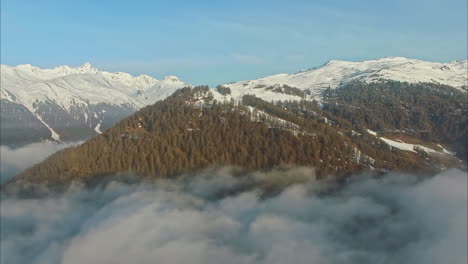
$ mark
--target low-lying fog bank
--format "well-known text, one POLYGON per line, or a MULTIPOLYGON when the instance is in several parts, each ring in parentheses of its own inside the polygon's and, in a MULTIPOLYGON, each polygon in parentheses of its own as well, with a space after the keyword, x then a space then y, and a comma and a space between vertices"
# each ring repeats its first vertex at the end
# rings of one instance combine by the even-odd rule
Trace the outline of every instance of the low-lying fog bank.
POLYGON ((64 143, 60 144, 49 142, 43 143, 35 143, 31 144, 18 148, 11 148, 7 146, 0 146, 0 183, 3 183, 11 178, 23 170, 30 167, 35 164, 43 160, 50 155, 60 150, 73 145, 79 144, 81 143, 64 143))
POLYGON ((113 182, 101 188, 87 189, 74 185, 65 193, 33 199, 6 197, 1 201, 1 263, 38 264, 111 263, 237 263, 354 263, 359 264, 392 263, 467 263, 467 172, 450 170, 423 181, 408 175, 390 175, 376 180, 357 175, 338 191, 322 192, 330 187, 327 183, 313 182, 313 170, 304 167, 287 170, 252 174, 241 179, 232 176, 229 169, 210 170, 196 177, 173 181, 158 181, 154 184, 128 184, 113 182), (276 195, 264 197, 257 187, 266 188, 285 184, 285 179, 294 178, 297 184, 289 186, 276 195))

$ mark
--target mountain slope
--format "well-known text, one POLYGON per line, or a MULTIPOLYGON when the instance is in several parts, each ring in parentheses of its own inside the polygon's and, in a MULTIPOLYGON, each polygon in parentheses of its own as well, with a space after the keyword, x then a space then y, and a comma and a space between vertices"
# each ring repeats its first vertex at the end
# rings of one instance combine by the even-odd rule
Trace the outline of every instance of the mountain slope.
MULTIPOLYGON (((443 167, 459 164, 455 158, 440 146, 435 145, 440 141, 428 142, 421 140, 410 145, 396 138, 383 133, 368 132, 367 123, 354 122, 338 111, 322 109, 315 102, 301 101, 271 103, 252 95, 245 95, 240 102, 229 101, 217 102, 213 92, 207 87, 181 88, 171 96, 139 111, 103 133, 78 146, 63 150, 53 155, 43 162, 23 172, 8 183, 6 188, 21 187, 38 184, 46 184, 50 186, 66 186, 75 180, 93 183, 117 174, 130 172, 151 179, 174 176, 213 166, 237 166, 246 170, 269 169, 279 166, 311 166, 316 168, 318 177, 333 175, 340 177, 356 171, 369 170, 383 171, 398 170, 436 171, 443 167)), ((381 120, 382 112, 372 116, 372 121, 381 120)), ((458 129, 464 129, 462 133, 466 134, 466 124, 458 129)), ((336 104, 328 99, 324 103, 336 104)), ((364 86, 361 91, 372 88, 364 86)), ((416 92, 423 87, 415 87, 416 92)), ((384 117, 382 123, 388 124, 384 117)))
POLYGON ((243 81, 221 85, 230 88, 232 97, 238 98, 245 94, 254 94, 258 97, 268 100, 277 100, 279 95, 283 100, 288 99, 297 100, 303 98, 320 100, 322 91, 328 88, 333 89, 342 85, 353 81, 376 82, 384 80, 390 80, 413 83, 435 83, 447 85, 454 87, 460 90, 466 90, 468 86, 468 60, 446 63, 436 63, 400 57, 388 57, 380 59, 359 62, 339 61, 331 61, 320 67, 294 74, 280 74, 269 76, 254 80, 243 81), (288 92, 280 87, 284 85, 298 89, 304 92, 303 96, 288 92))
POLYGON ((153 103, 166 97, 174 91, 188 85, 173 76, 169 76, 162 80, 158 80, 146 75, 135 77, 129 74, 120 72, 114 73, 99 71, 87 63, 77 68, 61 66, 51 69, 42 69, 29 65, 20 65, 16 67, 1 65, 1 114, 2 128, 2 144, 15 145, 44 140, 66 141, 81 140, 97 133, 101 133, 105 129, 144 106, 153 103), (21 130, 22 138, 14 134, 16 130, 21 130))

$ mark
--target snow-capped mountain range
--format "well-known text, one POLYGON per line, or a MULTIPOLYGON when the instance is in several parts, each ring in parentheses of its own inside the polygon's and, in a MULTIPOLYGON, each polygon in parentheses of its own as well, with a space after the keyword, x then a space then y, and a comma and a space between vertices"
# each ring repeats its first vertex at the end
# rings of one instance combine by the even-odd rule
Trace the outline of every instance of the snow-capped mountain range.
POLYGON ((329 87, 333 89, 348 82, 358 80, 368 82, 376 82, 382 80, 390 80, 414 83, 424 82, 444 84, 466 91, 468 86, 468 60, 445 63, 437 63, 399 57, 387 57, 381 59, 358 62, 341 61, 333 60, 320 67, 305 71, 293 74, 279 74, 265 77, 254 80, 249 80, 226 84, 222 86, 230 88, 232 97, 237 98, 245 94, 255 94, 256 96, 266 100, 282 100, 287 99, 296 100, 301 98, 291 94, 279 93, 270 87, 285 85, 297 88, 307 92, 307 98, 320 100, 321 91, 329 87))
MULTIPOLYGON (((131 114, 142 107, 163 99, 172 94, 176 90, 189 85, 172 76, 159 80, 146 75, 135 76, 120 72, 113 73, 98 70, 87 62, 79 67, 60 66, 50 69, 43 69, 29 65, 19 65, 15 67, 1 65, 1 125, 2 144, 14 145, 44 140, 67 141, 81 140, 107 129, 122 118, 131 114)), ((466 91, 468 86, 468 60, 445 63, 437 63, 399 57, 390 57, 360 62, 331 61, 320 67, 293 74, 278 74, 257 79, 221 85, 230 89, 230 94, 222 94, 213 89, 213 96, 219 100, 240 100, 244 94, 253 94, 265 100, 279 100, 320 99, 321 92, 327 88, 334 88, 351 81, 358 80, 369 82, 376 82, 382 80, 392 80, 410 82, 428 82, 444 84, 466 91), (297 91, 304 93, 298 96, 297 91)))
POLYGON ((151 104, 168 96, 178 89, 188 85, 173 76, 168 76, 161 81, 146 75, 134 76, 127 73, 118 72, 112 73, 98 70, 88 63, 86 63, 79 67, 59 66, 52 69, 43 69, 29 65, 19 65, 15 67, 1 65, 1 100, 2 142, 22 140, 17 133, 19 129, 34 141, 48 139, 58 141, 80 140, 109 127, 122 118, 131 114, 142 107, 151 104))

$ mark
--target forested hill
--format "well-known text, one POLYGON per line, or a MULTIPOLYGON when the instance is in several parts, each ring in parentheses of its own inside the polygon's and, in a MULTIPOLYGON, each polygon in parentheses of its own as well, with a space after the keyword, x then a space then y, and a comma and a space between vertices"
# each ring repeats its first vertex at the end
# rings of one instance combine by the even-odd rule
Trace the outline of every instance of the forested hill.
POLYGON ((468 134, 468 94, 449 86, 428 83, 414 84, 388 81, 390 82, 371 83, 355 82, 334 90, 328 89, 323 94, 325 101, 323 109, 327 114, 347 120, 357 129, 363 129, 367 128, 390 137, 410 137, 419 139, 425 142, 435 142, 443 144, 455 152, 457 156, 463 160, 467 160, 468 134))
MULTIPOLYGON (((142 109, 101 134, 78 146, 63 150, 53 155, 43 162, 25 171, 10 181, 7 186, 24 186, 31 183, 65 186, 75 180, 90 182, 121 172, 129 172, 149 178, 171 177, 212 166, 237 166, 245 170, 269 169, 280 166, 311 166, 316 168, 318 177, 333 176, 344 177, 351 173, 364 170, 384 171, 393 170, 434 171, 447 166, 460 166, 460 162, 439 144, 453 144, 466 133, 466 101, 461 100, 465 94, 449 87, 434 85, 413 85, 391 82, 372 84, 354 83, 338 89, 326 91, 326 98, 320 105, 314 101, 304 101, 266 102, 252 95, 245 95, 241 101, 216 101, 212 91, 207 87, 183 88, 164 100, 142 109), (413 148, 406 150, 391 142, 396 142, 413 148)), ((466 148, 459 153, 466 153, 466 148)))

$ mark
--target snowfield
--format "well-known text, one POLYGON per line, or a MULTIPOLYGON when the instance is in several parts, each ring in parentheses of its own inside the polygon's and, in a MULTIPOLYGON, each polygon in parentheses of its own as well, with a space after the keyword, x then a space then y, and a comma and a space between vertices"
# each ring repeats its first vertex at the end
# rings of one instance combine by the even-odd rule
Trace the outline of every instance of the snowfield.
MULTIPOLYGON (((71 135, 63 129, 79 128, 85 130, 85 136, 72 135, 73 140, 81 140, 95 133, 99 133, 124 117, 145 106, 154 103, 167 97, 178 89, 189 86, 174 76, 168 76, 162 80, 158 80, 147 75, 133 76, 127 73, 119 72, 112 73, 98 70, 88 63, 86 63, 79 67, 60 66, 50 69, 43 69, 29 65, 19 65, 15 67, 1 65, 1 86, 0 93, 2 101, 2 115, 13 121, 28 118, 38 121, 45 129, 49 131, 49 135, 39 132, 31 132, 36 135, 41 135, 33 141, 49 140, 62 141, 62 135, 71 135), (24 109, 27 113, 20 116, 17 109, 24 109)), ((16 125, 19 129, 31 127, 31 123, 23 122, 16 125)), ((41 129, 36 125, 35 129, 41 129)))
POLYGON ((133 76, 127 73, 118 72, 112 73, 98 70, 88 63, 74 69, 68 66, 59 66, 52 69, 43 69, 29 65, 19 65, 15 67, 1 65, 1 92, 2 98, 13 102, 18 102, 26 106, 31 110, 33 103, 37 101, 53 101, 68 111, 74 104, 91 104, 106 103, 114 105, 121 105, 126 104, 132 106, 136 109, 163 99, 176 90, 188 85, 174 76, 169 76, 160 81, 147 75, 133 76))
POLYGON ((425 82, 449 85, 461 90, 465 90, 468 85, 468 60, 445 63, 437 63, 399 57, 389 57, 380 59, 357 62, 341 61, 333 60, 320 67, 302 72, 293 74, 279 74, 265 77, 254 80, 241 81, 222 85, 230 88, 233 97, 238 98, 245 94, 255 94, 256 96, 269 101, 290 99, 297 100, 301 98, 297 96, 276 93, 265 88, 276 85, 286 85, 304 90, 310 91, 311 95, 307 98, 319 100, 321 91, 327 88, 334 88, 352 81, 358 80, 368 82, 377 82, 383 80, 390 80, 414 83, 425 82))

